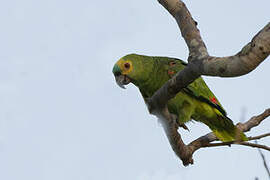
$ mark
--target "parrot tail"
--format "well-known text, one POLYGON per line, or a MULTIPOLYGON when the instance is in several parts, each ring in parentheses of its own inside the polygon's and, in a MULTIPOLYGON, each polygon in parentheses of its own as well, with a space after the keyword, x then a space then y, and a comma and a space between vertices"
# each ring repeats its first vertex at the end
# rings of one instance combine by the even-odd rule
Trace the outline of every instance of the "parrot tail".
POLYGON ((225 116, 220 115, 218 116, 217 117, 217 123, 213 123, 212 121, 211 126, 209 123, 209 126, 210 128, 217 137, 220 140, 224 142, 235 141, 237 140, 242 141, 247 141, 248 139, 245 134, 236 127, 233 123, 231 119, 225 116))

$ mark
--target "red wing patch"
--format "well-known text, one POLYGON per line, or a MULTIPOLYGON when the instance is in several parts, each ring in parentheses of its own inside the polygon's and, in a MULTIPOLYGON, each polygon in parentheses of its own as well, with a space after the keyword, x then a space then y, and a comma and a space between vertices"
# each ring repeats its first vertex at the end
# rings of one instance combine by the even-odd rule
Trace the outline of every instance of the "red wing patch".
POLYGON ((215 97, 211 97, 213 98, 210 98, 210 101, 215 104, 217 104, 217 99, 215 97))
POLYGON ((172 75, 176 72, 169 70, 168 70, 168 74, 171 75, 172 75))

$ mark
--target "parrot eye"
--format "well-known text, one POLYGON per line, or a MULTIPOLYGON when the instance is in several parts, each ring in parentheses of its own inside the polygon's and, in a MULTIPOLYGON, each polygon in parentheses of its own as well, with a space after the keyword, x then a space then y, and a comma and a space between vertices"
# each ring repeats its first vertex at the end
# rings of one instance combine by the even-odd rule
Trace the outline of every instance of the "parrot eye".
POLYGON ((129 63, 125 63, 124 66, 127 70, 128 69, 130 68, 130 64, 129 63))
POLYGON ((176 62, 172 61, 168 64, 171 66, 177 65, 176 64, 176 62))

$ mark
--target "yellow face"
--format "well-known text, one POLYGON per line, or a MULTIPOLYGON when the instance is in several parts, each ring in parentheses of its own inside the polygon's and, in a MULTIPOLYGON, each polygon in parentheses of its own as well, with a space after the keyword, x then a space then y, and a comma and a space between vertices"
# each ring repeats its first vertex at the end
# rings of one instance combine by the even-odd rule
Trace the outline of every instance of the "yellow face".
POLYGON ((133 66, 131 61, 129 60, 120 59, 114 66, 113 69, 113 73, 115 77, 117 83, 121 88, 125 88, 124 85, 130 84, 131 80, 128 76, 132 71, 133 70, 133 66))
POLYGON ((119 59, 115 64, 112 71, 115 77, 117 83, 120 87, 124 88, 124 85, 126 85, 130 83, 130 82, 134 84, 135 85, 139 83, 141 83, 149 79, 150 74, 146 67, 150 67, 151 70, 152 68, 152 61, 149 61, 153 58, 134 54, 129 54, 119 59))
POLYGON ((131 71, 132 73, 133 67, 132 62, 129 60, 120 59, 116 64, 118 65, 121 70, 121 74, 124 75, 126 75, 130 73, 131 71))

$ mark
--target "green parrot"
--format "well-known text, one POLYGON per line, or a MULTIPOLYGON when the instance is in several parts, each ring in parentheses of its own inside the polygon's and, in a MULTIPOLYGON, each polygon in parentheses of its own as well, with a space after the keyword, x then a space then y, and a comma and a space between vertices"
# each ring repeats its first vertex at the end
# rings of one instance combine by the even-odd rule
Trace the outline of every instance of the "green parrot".
MULTIPOLYGON (((221 141, 225 142, 237 140, 247 140, 246 136, 233 124, 232 120, 227 117, 225 111, 218 100, 208 87, 202 78, 200 77, 183 89, 173 98, 168 103, 168 109, 175 119, 178 125, 186 129, 185 123, 192 119, 206 124, 221 141)), ((117 83, 120 87, 125 88, 124 85, 131 83, 138 87, 145 101, 153 95, 158 89, 178 72, 184 69, 187 64, 181 60, 175 58, 147 56, 135 54, 129 54, 118 60, 114 66, 112 71, 115 77, 117 83)))

